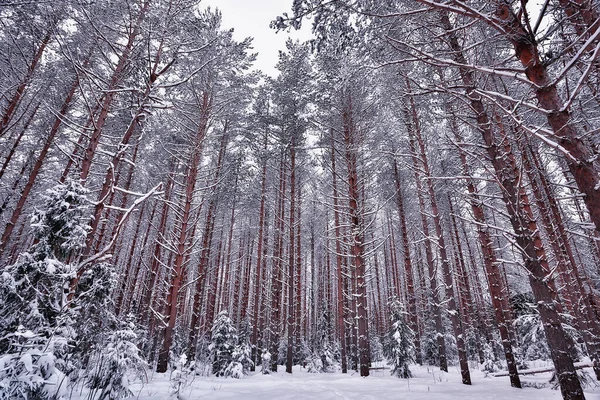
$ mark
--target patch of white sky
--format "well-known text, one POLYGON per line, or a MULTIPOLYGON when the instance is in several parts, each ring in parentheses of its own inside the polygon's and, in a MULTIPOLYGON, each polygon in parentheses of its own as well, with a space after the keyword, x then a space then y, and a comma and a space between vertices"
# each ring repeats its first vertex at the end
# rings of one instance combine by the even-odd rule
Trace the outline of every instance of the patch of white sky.
POLYGON ((248 37, 254 38, 252 44, 254 53, 258 53, 254 68, 259 69, 273 78, 279 74, 275 67, 278 61, 279 50, 285 50, 286 39, 305 41, 313 38, 311 31, 311 21, 303 21, 302 29, 298 30, 282 31, 277 32, 269 26, 271 21, 285 12, 289 13, 293 0, 203 0, 200 6, 205 7, 218 8, 222 14, 222 27, 225 29, 234 28, 233 38, 240 41, 248 37))

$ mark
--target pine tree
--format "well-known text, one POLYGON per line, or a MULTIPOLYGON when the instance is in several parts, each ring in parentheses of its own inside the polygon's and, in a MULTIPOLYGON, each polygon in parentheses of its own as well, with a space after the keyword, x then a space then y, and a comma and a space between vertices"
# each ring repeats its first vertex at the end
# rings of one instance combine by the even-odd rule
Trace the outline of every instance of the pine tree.
POLYGON ((238 342, 238 338, 235 327, 233 325, 231 320, 228 315, 227 311, 221 311, 217 316, 214 321, 212 328, 211 344, 208 346, 211 353, 213 362, 212 367, 212 373, 220 377, 225 376, 229 373, 228 368, 232 362, 234 352, 238 342))
POLYGON ((66 387, 68 381, 65 374, 69 368, 69 344, 74 338, 72 313, 67 304, 64 289, 75 271, 67 262, 70 256, 83 247, 87 233, 88 203, 86 198, 87 192, 79 183, 69 182, 49 189, 40 208, 34 211, 31 221, 31 227, 37 241, 30 252, 21 253, 16 263, 5 268, 0 281, 0 353, 5 355, 1 358, 0 383, 2 396, 13 399, 26 398, 52 398, 59 395, 66 387))
POLYGON ((230 376, 239 379, 248 374, 254 365, 252 358, 252 347, 250 343, 250 338, 252 331, 252 326, 249 318, 244 318, 241 324, 238 335, 238 342, 232 353, 230 364, 226 368, 225 376, 230 376))
POLYGON ((409 364, 414 362, 414 333, 405 320, 406 314, 401 303, 395 298, 391 303, 391 316, 392 324, 387 336, 384 348, 384 355, 392 365, 391 374, 401 378, 411 378, 412 374, 408 366, 409 364))

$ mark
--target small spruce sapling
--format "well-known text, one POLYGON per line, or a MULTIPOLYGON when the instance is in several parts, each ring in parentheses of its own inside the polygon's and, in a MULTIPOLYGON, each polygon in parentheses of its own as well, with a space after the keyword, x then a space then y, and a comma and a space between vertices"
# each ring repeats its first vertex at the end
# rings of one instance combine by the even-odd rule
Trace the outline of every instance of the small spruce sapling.
POLYGON ((263 349, 262 352, 261 357, 262 363, 261 374, 266 375, 270 374, 270 372, 269 368, 271 364, 271 358, 272 358, 271 354, 267 349, 263 349))
POLYGON ((232 362, 234 350, 238 342, 238 338, 235 327, 233 325, 231 320, 228 315, 227 311, 221 311, 217 316, 213 323, 212 329, 211 342, 209 346, 213 362, 212 367, 212 373, 219 377, 223 376, 227 376, 229 364, 232 362))
POLYGON ((384 349, 384 355, 392 365, 391 374, 401 378, 411 378, 412 374, 408 366, 410 363, 414 362, 414 333, 405 322, 405 312, 402 305, 397 299, 393 299, 390 305, 392 326, 388 332, 384 349))

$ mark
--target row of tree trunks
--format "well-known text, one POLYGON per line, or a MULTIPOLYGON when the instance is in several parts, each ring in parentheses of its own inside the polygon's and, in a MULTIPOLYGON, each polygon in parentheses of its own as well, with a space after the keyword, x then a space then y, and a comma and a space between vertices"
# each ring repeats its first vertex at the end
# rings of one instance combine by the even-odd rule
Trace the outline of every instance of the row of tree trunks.
MULTIPOLYGON (((538 310, 543 323, 562 394, 565 399, 573 400, 585 398, 570 355, 573 349, 573 342, 563 329, 558 309, 559 305, 557 295, 554 290, 554 283, 538 229, 528 197, 518 179, 520 175, 515 163, 509 141, 505 134, 501 135, 502 145, 498 144, 491 120, 486 112, 480 96, 476 91, 473 71, 460 66, 459 72, 477 122, 477 127, 482 135, 490 159, 502 189, 502 196, 508 211, 510 221, 516 235, 515 241, 523 253, 525 267, 529 272, 528 276, 533 293, 538 305, 538 310)), ((466 60, 446 12, 441 12, 441 21, 448 38, 454 60, 462 65, 466 65, 466 60)))
POLYGON ((196 230, 189 224, 193 221, 192 206, 203 145, 207 133, 209 117, 211 112, 212 98, 210 92, 204 91, 202 98, 202 103, 200 113, 200 122, 187 167, 184 187, 185 193, 181 200, 181 215, 176 228, 178 232, 176 246, 175 260, 172 269, 165 313, 167 322, 163 335, 162 346, 157 365, 157 372, 167 372, 169 357, 178 310, 178 298, 184 271, 184 261, 187 257, 189 244, 188 237, 191 230, 196 230))
MULTIPOLYGON (((410 111, 413 123, 413 129, 409 131, 412 151, 419 155, 417 157, 421 164, 416 167, 422 169, 431 207, 431 215, 435 228, 437 246, 441 259, 442 272, 444 279, 447 309, 456 341, 458 351, 460 368, 463 384, 471 385, 471 381, 464 339, 464 335, 455 296, 452 275, 450 268, 445 240, 442 229, 442 223, 432 177, 425 147, 421 132, 419 119, 413 97, 409 96, 410 111)), ((407 87, 410 92, 410 84, 407 78, 407 87)))
MULTIPOLYGON (((469 202, 476 227, 483 257, 483 261, 488 281, 488 285, 496 322, 500 335, 512 387, 521 388, 520 379, 518 373, 511 340, 511 320, 509 316, 508 297, 508 289, 504 284, 499 269, 499 264, 493 242, 488 230, 482 201, 479 197, 476 184, 471 174, 465 151, 458 145, 459 156, 461 161, 462 173, 465 178, 469 197, 469 202)), ((451 122, 452 131, 457 144, 462 143, 462 138, 453 114, 451 122)))
MULTIPOLYGON (((141 31, 141 24, 145 19, 150 8, 151 0, 145 0, 127 35, 126 43, 120 55, 119 55, 117 64, 109 80, 105 94, 100 105, 99 113, 93 124, 94 128, 89 139, 87 147, 84 153, 80 169, 80 180, 85 183, 91 170, 92 162, 106 123, 108 117, 111 110, 116 90, 122 81, 125 70, 129 62, 137 38, 141 31)), ((135 121, 137 124, 137 117, 135 121)))
POLYGON ((402 238, 402 243, 404 255, 404 268, 406 280, 408 304, 408 308, 410 327, 415 333, 415 351, 417 364, 422 364, 421 349, 420 339, 418 325, 418 316, 416 306, 416 298, 414 285, 413 270, 410 249, 410 241, 408 233, 407 219, 404 207, 403 195, 400 180, 397 162, 394 158, 393 164, 396 193, 396 203, 400 221, 400 227, 402 238))
POLYGON ((55 20, 48 29, 45 35, 42 39, 30 63, 24 76, 18 85, 13 95, 8 102, 2 113, 2 117, 0 120, 0 138, 2 138, 8 131, 11 126, 11 121, 12 121, 24 94, 35 74, 45 51, 47 47, 54 35, 54 31, 59 21, 55 20))
MULTIPOLYGON (((410 135, 409 142, 419 204, 422 227, 423 227, 424 247, 429 278, 429 302, 430 308, 433 313, 437 335, 437 341, 440 369, 446 372, 448 371, 447 356, 445 341, 445 330, 443 326, 440 294, 438 289, 437 274, 432 247, 431 238, 427 216, 428 212, 426 206, 421 174, 422 166, 422 161, 419 159, 414 138, 414 133, 410 135)), ((413 132, 415 128, 413 125, 409 107, 405 108, 405 124, 409 132, 413 132)))
POLYGON ((188 360, 195 361, 196 351, 196 344, 198 337, 198 331, 205 332, 209 327, 214 319, 215 310, 217 273, 213 278, 211 283, 208 287, 208 298, 204 326, 199 327, 202 295, 209 271, 210 265, 210 258, 214 233, 214 227, 218 202, 217 188, 219 187, 225 154, 228 142, 228 121, 225 121, 221 138, 214 177, 210 184, 212 188, 208 201, 208 206, 205 225, 202 240, 202 249, 196 273, 196 280, 188 339, 188 360))
POLYGON ((347 373, 347 359, 346 326, 345 322, 346 318, 344 303, 345 303, 344 294, 345 280, 343 272, 345 269, 345 259, 342 252, 342 241, 340 221, 340 213, 338 201, 339 196, 338 189, 338 179, 336 167, 336 155, 334 131, 332 127, 330 131, 331 141, 331 159, 332 181, 332 189, 334 220, 335 248, 336 260, 337 296, 337 321, 340 344, 341 358, 341 367, 342 373, 347 373))

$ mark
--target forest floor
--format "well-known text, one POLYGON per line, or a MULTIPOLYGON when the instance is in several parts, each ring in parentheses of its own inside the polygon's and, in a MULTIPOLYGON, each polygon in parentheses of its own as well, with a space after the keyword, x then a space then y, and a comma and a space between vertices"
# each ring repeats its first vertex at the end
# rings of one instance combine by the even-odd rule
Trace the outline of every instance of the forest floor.
MULTIPOLYGON (((284 368, 280 366, 280 372, 266 375, 255 372, 243 379, 221 378, 196 376, 180 390, 180 400, 209 399, 241 399, 245 400, 262 399, 292 400, 309 399, 329 400, 336 399, 377 400, 384 399, 405 400, 403 399, 418 400, 432 399, 439 400, 532 400, 537 399, 541 400, 562 399, 560 391, 551 389, 550 379, 551 373, 521 376, 525 389, 511 389, 508 377, 491 377, 476 369, 471 370, 473 386, 462 385, 457 367, 452 368, 449 373, 443 373, 436 368, 424 366, 410 366, 415 377, 408 380, 390 376, 389 369, 376 369, 368 378, 361 378, 357 373, 351 374, 332 373, 312 374, 299 366, 295 366, 292 374, 286 374, 284 368)), ((132 387, 136 400, 159 400, 172 398, 168 374, 154 374, 148 384, 135 383, 132 387)), ((600 400, 600 387, 595 381, 585 389, 587 400, 600 400)), ((587 368, 591 376, 591 369, 587 368)))

